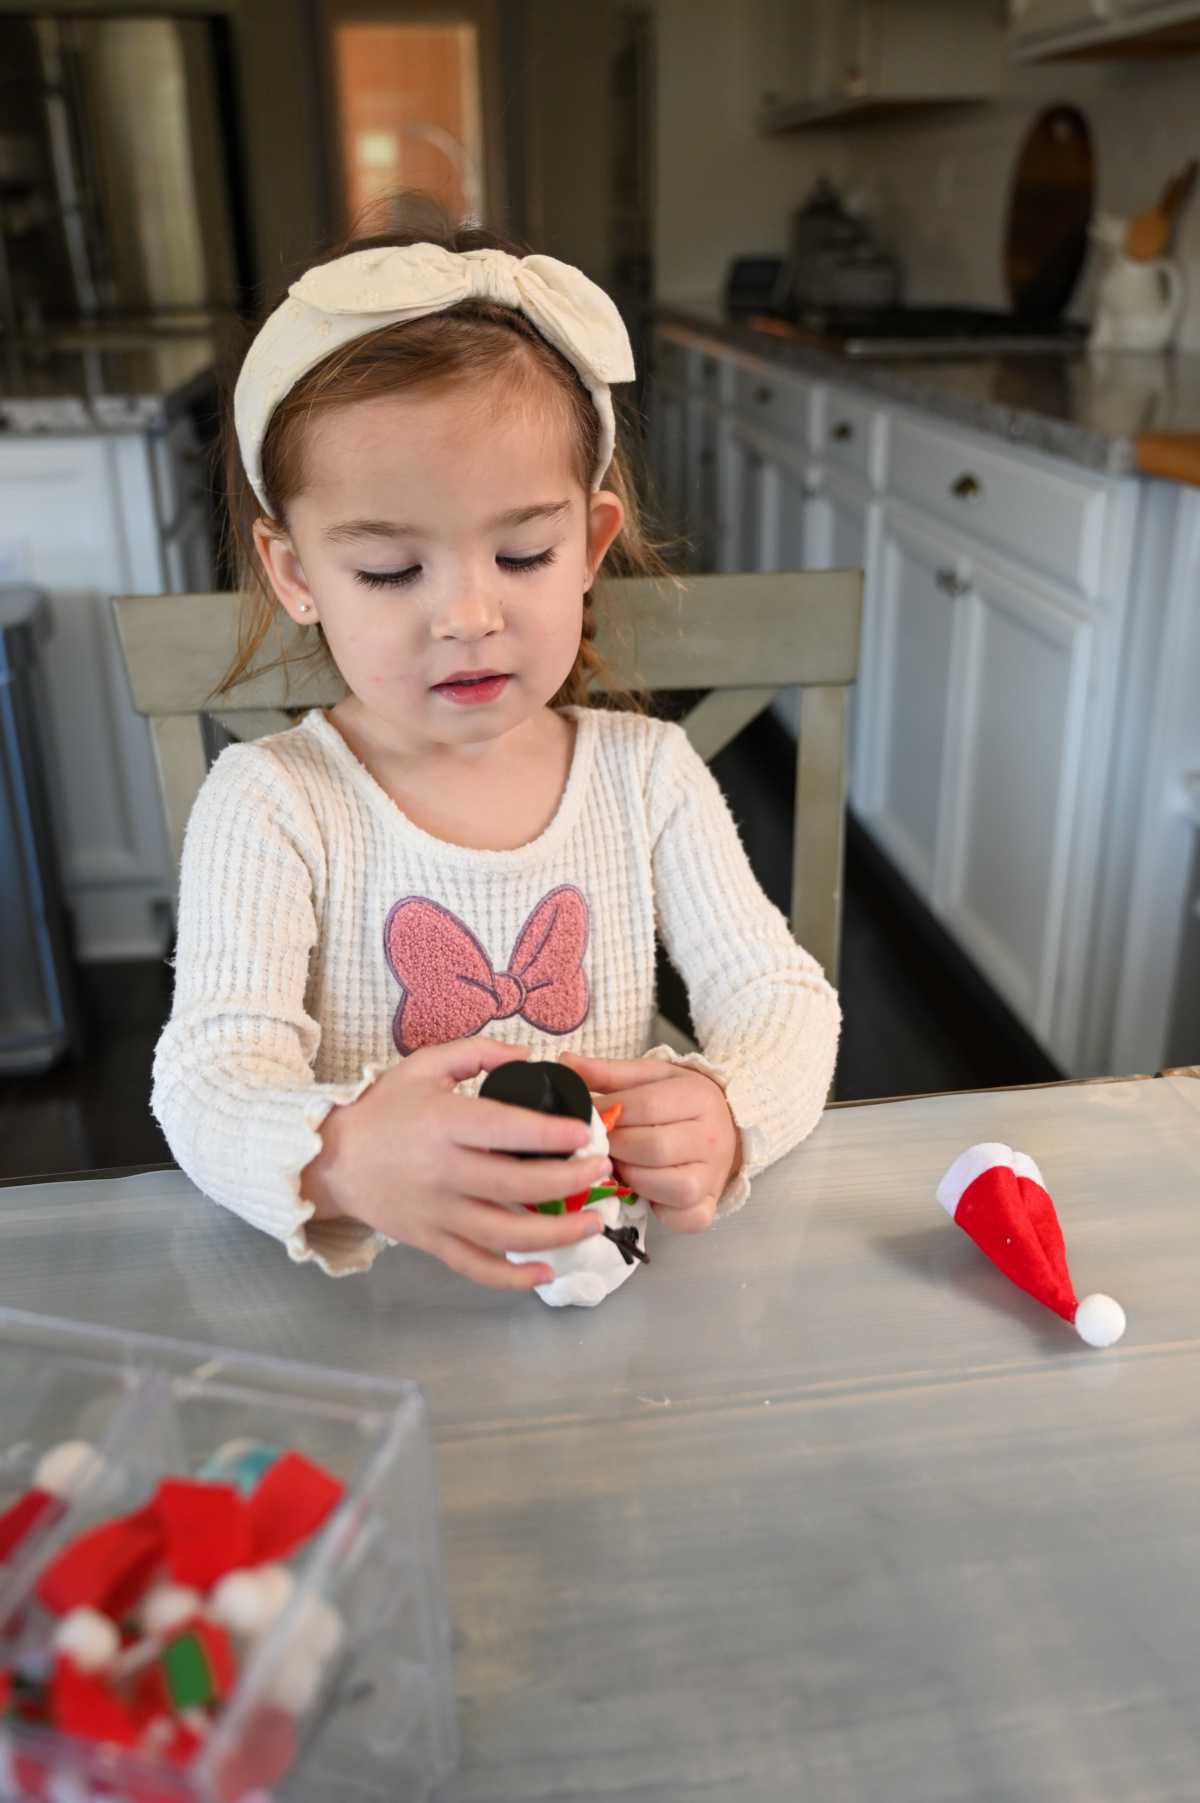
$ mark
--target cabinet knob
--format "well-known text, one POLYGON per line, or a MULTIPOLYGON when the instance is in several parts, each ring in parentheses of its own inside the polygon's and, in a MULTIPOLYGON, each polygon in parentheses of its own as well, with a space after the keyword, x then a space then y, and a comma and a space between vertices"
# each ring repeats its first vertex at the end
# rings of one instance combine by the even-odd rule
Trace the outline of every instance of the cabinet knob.
POLYGON ((759 386, 755 391, 754 397, 756 401, 761 404, 765 404, 771 400, 773 391, 767 386, 759 386))
POLYGON ((854 429, 852 423, 841 419, 832 428, 832 438, 839 442, 848 442, 854 437, 854 429))
POLYGON ((951 486, 951 493, 955 498, 969 502, 975 502, 981 500, 983 495, 983 486, 979 479, 971 473, 967 472, 960 476, 951 486))
POLYGON ((951 598, 958 598, 967 592, 969 584, 960 577, 954 569, 947 567, 943 567, 936 572, 936 580, 939 590, 951 598))

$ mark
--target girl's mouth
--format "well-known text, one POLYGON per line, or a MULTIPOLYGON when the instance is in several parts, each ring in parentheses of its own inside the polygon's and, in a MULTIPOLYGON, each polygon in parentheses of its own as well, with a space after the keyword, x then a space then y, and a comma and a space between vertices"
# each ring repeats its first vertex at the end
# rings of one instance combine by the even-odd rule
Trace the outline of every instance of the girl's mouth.
POLYGON ((476 678, 458 678, 435 686, 433 692, 458 705, 479 705, 496 700, 504 691, 510 678, 508 674, 494 673, 489 675, 476 678))

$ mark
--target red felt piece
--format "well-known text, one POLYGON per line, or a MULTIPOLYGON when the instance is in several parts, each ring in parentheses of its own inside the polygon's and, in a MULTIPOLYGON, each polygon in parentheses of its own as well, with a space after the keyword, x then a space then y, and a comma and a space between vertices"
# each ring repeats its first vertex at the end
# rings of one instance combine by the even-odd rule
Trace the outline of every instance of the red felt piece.
POLYGON ((56 1661, 50 1688, 51 1719, 58 1730, 82 1738, 132 1747, 138 1739, 138 1725, 134 1716, 101 1678, 82 1672, 68 1656, 60 1654, 56 1661))
POLYGON ((590 1187, 586 1190, 568 1195, 565 1199, 565 1209, 567 1213, 580 1212, 586 1204, 591 1192, 590 1187))
POLYGON ((252 1562, 250 1528, 244 1500, 232 1485, 174 1478, 162 1479, 154 1498, 164 1534, 168 1572, 175 1583, 206 1591, 231 1570, 239 1569, 252 1562))
POLYGON ((80 1605, 93 1607, 118 1620, 132 1610, 147 1589, 163 1557, 162 1530, 153 1504, 148 1504, 136 1512, 98 1525, 75 1538, 44 1568, 37 1581, 36 1594, 44 1606, 59 1616, 80 1605))
POLYGON ((11 1750, 11 1768, 16 1787, 16 1795, 27 1803, 39 1803, 48 1796, 52 1772, 51 1759, 48 1755, 18 1747, 11 1750))
POLYGON ((1065 1243, 1051 1197, 1039 1184, 1004 1165, 991 1166, 966 1186, 953 1219, 1017 1286, 1068 1321, 1073 1323, 1078 1304, 1068 1270, 1065 1243))
POLYGON ((28 1491, 0 1516, 0 1562, 4 1562, 36 1526, 50 1524, 64 1513, 65 1504, 51 1493, 35 1488, 28 1491))
POLYGON ((0 1716, 7 1712, 12 1689, 12 1678, 11 1671, 7 1669, 0 1669, 0 1716))
POLYGON ((220 1624, 204 1618, 197 1618, 188 1629, 200 1642, 203 1647, 217 1698, 224 1699, 230 1694, 236 1681, 237 1669, 231 1637, 220 1624))
POLYGON ((284 1559, 319 1528, 341 1499, 344 1487, 339 1480, 298 1452, 284 1452, 266 1471, 245 1506, 250 1520, 252 1555, 243 1563, 256 1564, 284 1559))

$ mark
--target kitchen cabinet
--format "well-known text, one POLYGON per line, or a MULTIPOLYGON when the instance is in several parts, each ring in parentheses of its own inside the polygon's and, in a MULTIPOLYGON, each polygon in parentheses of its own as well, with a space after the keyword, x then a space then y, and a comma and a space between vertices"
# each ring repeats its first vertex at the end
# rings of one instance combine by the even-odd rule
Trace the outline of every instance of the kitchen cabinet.
POLYGON ((1014 1012, 1047 1048, 1055 1048, 1058 1031, 1060 948, 1066 929, 1066 900, 1079 807, 1093 627, 1085 613, 1045 587, 1029 571, 976 556, 947 585, 955 614, 946 741, 955 749, 944 787, 943 837, 935 909, 1014 1012))
POLYGON ((6 579, 28 581, 46 591, 54 628, 42 658, 47 712, 41 725, 59 856, 77 955, 85 961, 161 956, 169 940, 174 882, 150 731, 133 709, 109 606, 113 594, 203 591, 213 586, 204 456, 186 418, 167 431, 13 435, 0 439, 0 482, 7 502, 0 536, 0 566, 6 579))
POLYGON ((994 8, 982 3, 964 5, 961 0, 909 0, 900 8, 891 0, 760 0, 755 115, 760 128, 770 133, 795 130, 874 108, 981 97, 997 91, 1004 66, 1006 38, 994 8))
POLYGON ((1053 58, 1061 54, 1084 55, 1093 48, 1098 55, 1110 55, 1126 42, 1135 54, 1156 34, 1163 34, 1160 48, 1165 55, 1179 39, 1169 34, 1183 32, 1189 40, 1200 30, 1200 6, 1193 0, 1053 0, 1010 0, 1009 11, 1013 54, 1017 60, 1033 61, 1053 58))
MULTIPOLYGON (((1141 950, 1128 952, 1132 863, 1148 804, 1138 785, 1148 724, 1157 713, 1184 721, 1186 685, 1164 663, 1157 688, 1173 682, 1174 708, 1161 711, 1151 676, 1162 656, 1164 596, 1176 596, 1178 640, 1194 615, 1195 569, 1183 559, 1171 580, 1147 546, 1166 532, 1149 523, 1143 490, 1173 488, 1113 477, 927 413, 848 380, 834 381, 723 347, 729 375, 718 410, 724 569, 851 567, 865 570, 862 658, 851 709, 850 804, 862 825, 1050 1056, 1071 1075, 1134 1067, 1118 1049, 1145 1042, 1136 979, 1125 980, 1121 1007, 1115 1001, 1121 962, 1144 971, 1156 923, 1149 888, 1137 913, 1141 950)), ((1200 835, 1180 834, 1177 806, 1158 839, 1172 848, 1175 893, 1193 854, 1200 888, 1200 835)), ((1200 741, 1183 725, 1194 775, 1200 791, 1200 741)), ((1190 545, 1200 545, 1200 503, 1190 545)))
MULTIPOLYGON (((797 568, 862 569, 865 575, 860 667, 874 671, 878 662, 874 644, 878 629, 875 575, 879 562, 878 537, 880 511, 873 493, 853 477, 829 464, 820 473, 808 504, 808 527, 802 561, 779 566, 797 568)), ((867 735, 870 718, 861 678, 849 697, 849 747, 847 776, 850 799, 857 809, 861 806, 868 752, 867 735)))
POLYGON ((723 422, 720 452, 720 516, 725 526, 721 536, 719 568, 724 571, 759 571, 768 567, 768 542, 773 527, 771 462, 761 436, 737 418, 723 422))
POLYGON ((898 504, 885 508, 875 585, 878 619, 875 662, 868 681, 871 724, 866 760, 859 784, 861 817, 918 894, 933 907, 938 886, 946 762, 946 735, 956 602, 965 589, 958 550, 936 527, 898 504))

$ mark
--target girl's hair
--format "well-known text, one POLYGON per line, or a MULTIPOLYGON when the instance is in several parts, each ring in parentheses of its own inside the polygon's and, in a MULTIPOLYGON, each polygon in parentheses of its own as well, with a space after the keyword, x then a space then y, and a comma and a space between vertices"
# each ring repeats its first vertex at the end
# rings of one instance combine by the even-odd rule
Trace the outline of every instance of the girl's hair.
MULTIPOLYGON (((287 507, 305 484, 305 429, 312 417, 345 404, 444 383, 481 383, 495 377, 503 383, 505 407, 519 406, 561 422, 568 430, 573 469, 588 493, 599 450, 599 422, 592 401, 572 365, 517 310, 474 299, 434 314, 380 328, 337 350, 298 380, 271 417, 262 446, 263 483, 273 525, 285 531, 287 507)), ((251 530, 263 511, 245 475, 234 429, 231 384, 222 428, 228 512, 225 560, 243 597, 238 653, 213 694, 222 695, 251 675, 288 661, 285 650, 263 665, 255 662, 282 613, 257 553, 251 530)), ((420 223, 406 229, 352 237, 316 257, 320 264, 356 250, 432 242, 454 252, 493 247, 519 256, 528 254, 525 246, 475 226, 458 226, 431 196, 409 191, 390 202, 393 219, 401 208, 420 223)), ((668 567, 644 528, 631 466, 629 418, 615 394, 617 443, 603 486, 617 494, 625 507, 624 523, 603 560, 606 573, 668 577, 668 567)), ((595 589, 584 597, 582 641, 574 665, 551 706, 586 702, 590 684, 606 668, 595 646, 595 589)), ((605 697, 606 704, 640 708, 641 696, 616 688, 605 697)), ((314 651, 302 661, 331 658, 318 625, 314 651)))

